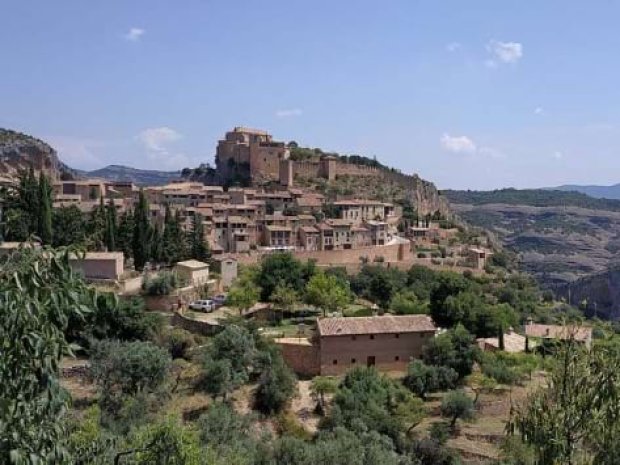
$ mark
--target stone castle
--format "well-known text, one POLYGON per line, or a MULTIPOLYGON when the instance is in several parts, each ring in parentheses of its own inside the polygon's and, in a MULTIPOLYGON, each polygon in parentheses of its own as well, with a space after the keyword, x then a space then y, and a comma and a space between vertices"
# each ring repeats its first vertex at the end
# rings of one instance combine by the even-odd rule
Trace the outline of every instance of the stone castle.
POLYGON ((370 166, 345 163, 332 156, 315 156, 307 160, 291 160, 291 148, 284 142, 274 141, 272 136, 266 131, 242 127, 235 127, 233 131, 227 132, 224 139, 219 141, 216 152, 216 168, 222 182, 229 183, 245 180, 252 184, 260 184, 270 182, 278 182, 284 186, 291 187, 294 183, 295 178, 301 177, 308 178, 324 178, 332 181, 338 176, 384 176, 385 170, 370 166))

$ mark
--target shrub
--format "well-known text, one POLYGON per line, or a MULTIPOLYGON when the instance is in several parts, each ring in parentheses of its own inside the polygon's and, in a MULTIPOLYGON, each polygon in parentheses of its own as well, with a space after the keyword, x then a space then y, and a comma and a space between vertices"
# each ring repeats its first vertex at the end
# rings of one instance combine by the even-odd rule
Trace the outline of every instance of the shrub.
POLYGON ((189 360, 189 351, 195 344, 195 339, 193 334, 186 330, 178 328, 164 330, 159 339, 161 346, 167 349, 173 359, 183 358, 184 359, 189 360))
POLYGON ((403 381, 404 385, 408 388, 415 394, 424 399, 428 393, 440 391, 454 388, 458 377, 457 372, 452 368, 441 366, 430 366, 419 360, 415 360, 409 364, 407 374, 403 381))
POLYGON ((145 278, 142 288, 147 295, 152 296, 161 296, 168 295, 175 289, 183 286, 184 283, 180 280, 177 274, 173 272, 167 272, 165 271, 160 273, 155 278, 145 278))
POLYGON ((422 252, 418 252, 417 254, 417 258, 423 259, 427 258, 427 257, 426 253, 422 252))
POLYGON ((449 419, 451 428, 454 428, 458 419, 469 419, 473 417, 474 411, 474 407, 473 400, 462 390, 455 390, 447 394, 442 401, 441 408, 440 408, 442 416, 449 419))
POLYGON ((448 423, 441 421, 432 423, 429 429, 429 437, 441 445, 445 444, 449 438, 450 434, 450 429, 448 423))
POLYGON ((295 376, 279 356, 273 364, 271 368, 263 371, 255 395, 255 400, 257 409, 265 413, 270 414, 281 412, 288 402, 296 392, 297 384, 295 376))

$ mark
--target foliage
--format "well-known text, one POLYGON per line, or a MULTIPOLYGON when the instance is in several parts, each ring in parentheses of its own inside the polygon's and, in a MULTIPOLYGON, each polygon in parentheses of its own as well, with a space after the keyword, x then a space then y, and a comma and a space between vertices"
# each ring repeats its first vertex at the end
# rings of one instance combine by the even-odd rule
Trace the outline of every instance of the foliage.
POLYGON ((169 295, 177 288, 183 287, 184 283, 175 272, 163 271, 153 278, 145 277, 143 282, 142 287, 146 295, 153 296, 162 296, 169 295))
POLYGON ((297 379, 290 369, 284 362, 278 351, 277 354, 271 361, 271 366, 267 369, 263 369, 255 394, 255 404, 257 409, 262 412, 268 414, 272 414, 281 412, 288 402, 297 391, 297 379))
POLYGON ((344 287, 336 276, 318 272, 310 280, 307 285, 305 290, 306 302, 317 307, 323 311, 324 316, 329 312, 337 312, 342 311, 343 307, 350 301, 350 296, 348 290, 344 287))
POLYGON ((190 359, 189 351, 194 347, 196 343, 194 335, 188 331, 180 328, 170 328, 161 332, 158 339, 159 344, 167 350, 173 359, 177 359, 182 358, 188 360, 190 359))
POLYGON ((407 374, 403 380, 404 385, 408 388, 415 394, 425 400, 426 394, 434 392, 452 389, 455 387, 458 378, 458 374, 454 369, 443 366, 430 366, 419 360, 414 360, 408 365, 407 374))
POLYGON ((334 394, 337 390, 338 386, 338 381, 336 378, 327 376, 317 376, 312 379, 310 390, 311 394, 317 403, 317 409, 319 413, 324 414, 326 410, 326 395, 334 394))
POLYGON ((190 257, 205 262, 209 260, 211 255, 207 241, 206 242, 204 234, 203 217, 198 213, 196 213, 193 218, 193 224, 189 239, 190 247, 190 257))
POLYGON ((64 206, 54 209, 52 218, 53 230, 53 247, 68 246, 79 246, 84 244, 86 240, 86 227, 82 213, 77 206, 73 205, 67 207, 64 206))
POLYGON ((268 255, 262 260, 259 273, 256 278, 256 283, 261 289, 261 295, 260 297, 262 301, 269 301, 272 294, 278 285, 283 285, 289 287, 299 294, 302 292, 306 283, 314 273, 314 264, 311 260, 303 264, 290 253, 276 253, 268 255))
POLYGON ((421 404, 415 402, 411 393, 404 389, 402 385, 380 374, 373 368, 355 368, 347 373, 333 399, 333 407, 329 415, 323 419, 320 425, 322 429, 331 430, 339 426, 356 431, 373 431, 389 437, 396 442, 403 431, 409 430, 418 423, 423 415, 423 408, 421 404))
POLYGON ((412 291, 408 290, 397 293, 393 296, 390 302, 389 307, 392 312, 398 315, 417 314, 424 314, 428 312, 428 310, 425 303, 420 301, 416 294, 412 291))
POLYGON ((62 463, 69 459, 65 447, 65 431, 63 421, 68 399, 58 380, 59 363, 62 356, 70 354, 70 348, 64 337, 64 332, 71 317, 79 317, 89 312, 89 308, 94 305, 94 293, 88 289, 81 279, 70 271, 68 253, 48 250, 42 251, 23 249, 18 253, 4 259, 0 271, 0 304, 2 316, 0 320, 0 339, 3 343, 0 366, 0 462, 19 465, 33 465, 41 463, 62 463))
POLYGON ((112 423, 120 419, 123 422, 137 417, 139 412, 144 410, 143 405, 149 400, 147 397, 158 390, 168 378, 170 367, 171 359, 167 351, 149 342, 136 341, 130 342, 123 342, 106 340, 94 343, 91 349, 91 367, 89 373, 97 385, 100 396, 99 404, 103 413, 112 423))
POLYGON ((257 303, 261 292, 260 288, 255 284, 251 271, 245 271, 235 282, 228 293, 226 302, 228 306, 238 309, 241 315, 257 303))
POLYGON ((405 273, 395 268, 388 268, 378 265, 371 265, 365 264, 358 274, 354 276, 351 282, 351 287, 355 293, 374 302, 383 308, 388 308, 393 296, 405 288, 407 277, 405 273))
POLYGON ((458 419, 464 419, 466 420, 472 418, 474 413, 474 404, 472 399, 462 390, 456 390, 448 393, 443 399, 441 405, 441 415, 449 419, 451 428, 455 426, 458 419))
POLYGON ((525 407, 517 412, 509 427, 511 433, 519 432, 524 442, 534 449, 537 464, 546 465, 558 463, 574 464, 580 461, 601 465, 618 463, 620 431, 620 405, 617 400, 620 392, 620 358, 616 347, 595 347, 590 351, 574 341, 567 341, 557 355, 556 362, 545 385, 531 395, 525 407))
POLYGON ((471 374, 473 363, 480 357, 479 350, 475 344, 475 339, 463 326, 459 325, 458 326, 441 334, 433 339, 426 346, 423 355, 424 362, 429 365, 442 366, 454 369, 458 373, 459 379, 471 374))
POLYGON ((221 396, 225 398, 227 394, 248 381, 256 359, 257 351, 254 338, 247 329, 236 325, 228 325, 213 338, 211 344, 208 348, 202 361, 204 372, 202 384, 203 388, 215 397, 221 396))
POLYGON ((149 259, 151 251, 152 228, 150 222, 150 214, 148 202, 143 190, 140 190, 138 201, 134 212, 133 219, 132 250, 132 254, 134 261, 134 265, 137 270, 142 270, 149 259))
POLYGON ((270 298, 271 301, 276 309, 280 310, 280 312, 289 311, 293 310, 294 306, 299 302, 299 296, 297 292, 289 285, 283 283, 279 283, 274 290, 270 298))
POLYGON ((91 340, 113 339, 122 341, 143 340, 151 339, 159 332, 163 324, 162 317, 157 314, 144 311, 144 301, 137 297, 128 300, 124 299, 118 300, 114 294, 98 294, 91 312, 79 317, 71 317, 66 332, 68 340, 79 343, 83 347, 89 347, 91 340))
POLYGON ((250 415, 239 415, 229 404, 221 402, 213 402, 207 409, 203 415, 198 419, 197 426, 201 443, 205 446, 211 448, 224 458, 229 458, 240 455, 244 452, 246 448, 252 447, 251 440, 251 436, 254 418, 250 415))

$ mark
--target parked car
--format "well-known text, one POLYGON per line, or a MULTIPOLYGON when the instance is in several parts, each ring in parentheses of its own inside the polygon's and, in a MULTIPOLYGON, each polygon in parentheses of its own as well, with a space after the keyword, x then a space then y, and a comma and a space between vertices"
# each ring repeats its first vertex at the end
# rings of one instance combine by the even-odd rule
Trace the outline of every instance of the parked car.
POLYGON ((213 297, 213 300, 216 306, 219 307, 224 305, 227 299, 227 296, 224 294, 218 294, 213 297))
POLYGON ((190 303, 189 308, 193 310, 201 311, 206 312, 211 312, 215 309, 215 305, 216 306, 214 301, 209 299, 210 300, 197 300, 190 303))

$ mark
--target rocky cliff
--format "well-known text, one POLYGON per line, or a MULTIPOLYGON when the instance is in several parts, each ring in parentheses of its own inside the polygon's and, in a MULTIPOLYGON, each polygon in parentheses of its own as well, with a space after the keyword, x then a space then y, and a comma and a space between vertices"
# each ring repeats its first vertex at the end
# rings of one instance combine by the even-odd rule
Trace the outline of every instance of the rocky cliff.
POLYGON ((68 168, 60 162, 54 149, 44 142, 31 136, 7 129, 0 128, 0 176, 7 181, 16 179, 20 171, 27 170, 31 166, 37 171, 43 171, 49 176, 55 179, 59 177, 65 172, 69 172, 68 168))

